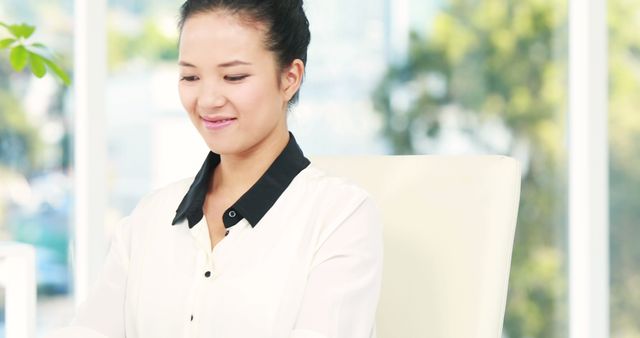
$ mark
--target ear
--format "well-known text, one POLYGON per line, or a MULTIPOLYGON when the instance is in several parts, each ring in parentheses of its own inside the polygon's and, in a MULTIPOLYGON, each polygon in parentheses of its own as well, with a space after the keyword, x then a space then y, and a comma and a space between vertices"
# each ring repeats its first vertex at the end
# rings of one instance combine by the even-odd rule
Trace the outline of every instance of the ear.
POLYGON ((295 59, 291 64, 291 65, 284 70, 281 76, 281 87, 282 93, 287 102, 291 99, 298 90, 300 88, 305 68, 304 63, 299 59, 295 59))

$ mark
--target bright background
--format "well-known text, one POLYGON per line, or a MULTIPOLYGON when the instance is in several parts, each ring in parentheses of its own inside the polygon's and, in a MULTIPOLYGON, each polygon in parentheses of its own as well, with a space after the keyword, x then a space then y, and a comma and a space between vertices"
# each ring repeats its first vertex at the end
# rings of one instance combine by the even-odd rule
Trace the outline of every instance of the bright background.
MULTIPOLYGON (((435 0, 427 2, 420 0, 306 0, 305 5, 312 33, 307 69, 299 103, 290 117, 290 126, 306 155, 339 154, 451 154, 496 153, 514 156, 523 162, 522 193, 503 334, 510 338, 565 338, 569 329, 568 228, 568 161, 569 27, 568 0, 435 0)), ((142 195, 169 182, 195 174, 208 151, 182 110, 177 94, 177 17, 179 0, 109 0, 107 16, 107 49, 108 71, 105 96, 107 150, 105 234, 119 218, 129 213, 142 195)), ((0 53, 0 239, 30 243, 37 247, 38 287, 38 333, 67 322, 73 313, 73 263, 70 253, 74 198, 73 138, 74 134, 74 87, 64 88, 52 78, 36 79, 27 71, 16 75, 10 70, 7 54, 0 53)), ((640 2, 633 0, 608 0, 609 113, 609 281, 610 336, 616 338, 639 338, 640 332, 640 228, 640 113, 640 2)), ((64 67, 73 74, 74 4, 72 0, 3 0, 0 4, 0 20, 10 23, 27 22, 37 25, 36 38, 59 52, 64 67)))

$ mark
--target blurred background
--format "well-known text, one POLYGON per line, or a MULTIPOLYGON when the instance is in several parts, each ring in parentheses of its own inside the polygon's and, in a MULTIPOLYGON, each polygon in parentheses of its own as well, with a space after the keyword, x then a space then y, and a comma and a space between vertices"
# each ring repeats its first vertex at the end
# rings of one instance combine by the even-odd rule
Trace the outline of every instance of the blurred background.
MULTIPOLYGON (((312 33, 306 76, 299 103, 290 116, 290 128, 307 155, 344 154, 503 154, 517 157, 523 164, 522 192, 503 334, 507 338, 567 338, 568 322, 567 198, 568 14, 568 0, 306 0, 305 5, 312 33)), ((208 150, 182 110, 177 93, 177 14, 181 0, 108 0, 108 76, 105 105, 108 146, 107 185, 107 228, 132 210, 139 198, 153 189, 196 172, 208 150)), ((0 239, 28 243, 37 247, 37 334, 68 322, 74 312, 72 262, 69 252, 73 221, 73 86, 65 87, 49 75, 39 80, 26 71, 15 73, 9 66, 9 56, 0 49, 0 239)), ((613 338, 640 338, 640 247, 635 243, 640 236, 640 101, 640 0, 608 0, 609 57, 610 291, 610 333, 613 338)), ((35 37, 58 52, 64 70, 73 75, 73 0, 3 0, 0 4, 0 21, 10 23, 29 22, 37 27, 35 37)), ((4 324, 3 296, 0 292, 0 326, 4 324)))

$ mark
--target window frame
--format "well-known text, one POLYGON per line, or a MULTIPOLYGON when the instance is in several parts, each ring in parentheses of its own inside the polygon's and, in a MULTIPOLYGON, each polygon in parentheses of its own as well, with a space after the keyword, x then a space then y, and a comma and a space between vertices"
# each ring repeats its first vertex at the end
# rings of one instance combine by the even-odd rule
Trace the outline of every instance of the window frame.
POLYGON ((608 45, 607 0, 569 0, 569 106, 567 131, 568 139, 568 191, 569 301, 569 338, 584 338, 609 337, 609 202, 608 159, 608 45))
POLYGON ((106 26, 107 0, 74 0, 74 74, 73 78, 74 134, 73 152, 74 156, 74 218, 71 244, 72 260, 74 268, 74 299, 77 306, 86 298, 90 286, 97 276, 107 249, 107 239, 105 228, 107 193, 106 174, 107 154, 105 94, 107 75, 107 39, 106 26))

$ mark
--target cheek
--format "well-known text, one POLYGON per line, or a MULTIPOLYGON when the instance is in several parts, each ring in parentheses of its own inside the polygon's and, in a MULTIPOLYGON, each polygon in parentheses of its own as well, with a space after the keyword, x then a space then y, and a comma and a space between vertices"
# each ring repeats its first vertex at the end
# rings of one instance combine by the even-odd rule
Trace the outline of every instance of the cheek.
POLYGON ((184 108, 187 112, 192 113, 194 110, 196 99, 196 91, 195 87, 187 86, 183 84, 179 84, 178 89, 180 100, 184 108))
POLYGON ((237 91, 235 91, 233 100, 240 111, 246 114, 257 114, 264 115, 266 111, 270 111, 277 108, 277 103, 279 98, 277 89, 272 82, 261 80, 248 83, 237 91))

